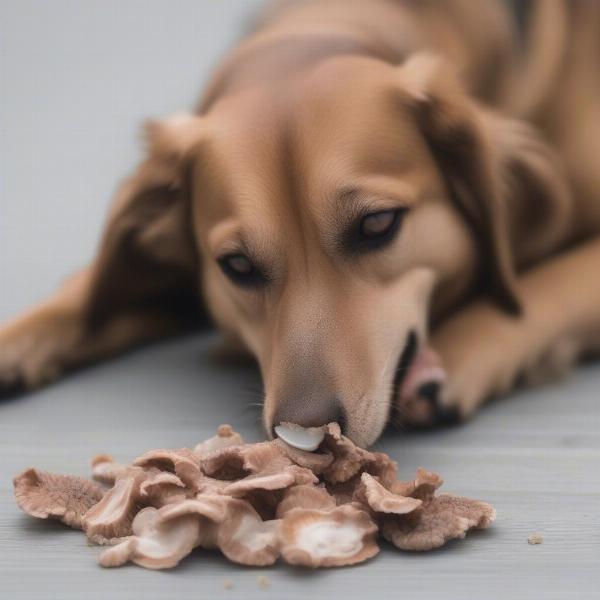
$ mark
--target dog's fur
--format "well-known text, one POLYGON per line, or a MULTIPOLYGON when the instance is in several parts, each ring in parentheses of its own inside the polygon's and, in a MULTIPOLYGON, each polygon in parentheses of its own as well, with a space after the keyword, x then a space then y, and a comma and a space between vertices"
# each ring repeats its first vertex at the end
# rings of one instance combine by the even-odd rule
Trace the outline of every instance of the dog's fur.
POLYGON ((313 425, 337 418, 357 444, 372 444, 392 414, 404 422, 427 423, 447 413, 469 416, 484 399, 511 388, 519 378, 535 381, 568 367, 576 358, 600 348, 600 2, 543 0, 529 3, 526 32, 519 41, 514 21, 504 2, 485 0, 300 0, 275 4, 257 30, 230 54, 214 77, 197 111, 147 125, 147 158, 118 191, 96 259, 49 300, 0 329, 0 388, 37 387, 73 366, 105 357, 138 343, 182 330, 209 313, 232 343, 248 349, 258 360, 265 386, 264 422, 268 431, 281 420, 313 425), (370 253, 351 252, 340 243, 341 230, 366 211, 406 208, 401 229, 390 245, 370 253), (260 289, 243 289, 227 279, 216 260, 227 252, 245 252, 271 276, 260 289), (435 359, 411 387, 400 381, 404 370, 426 353, 435 359), (427 373, 435 373, 434 386, 428 386, 427 373))

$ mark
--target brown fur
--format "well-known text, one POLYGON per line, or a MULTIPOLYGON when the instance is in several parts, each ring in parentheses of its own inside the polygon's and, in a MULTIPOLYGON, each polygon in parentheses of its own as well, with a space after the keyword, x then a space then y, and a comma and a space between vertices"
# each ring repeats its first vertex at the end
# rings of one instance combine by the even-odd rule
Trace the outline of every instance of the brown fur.
POLYGON ((598 164, 600 129, 600 4, 581 0, 538 0, 533 5, 525 53, 517 53, 514 26, 503 2, 460 0, 306 0, 275 6, 258 29, 227 58, 209 86, 196 114, 182 115, 148 125, 148 156, 118 194, 95 262, 48 301, 0 329, 0 387, 38 386, 70 367, 106 356, 140 342, 183 329, 208 311, 233 342, 249 350, 258 360, 265 384, 264 421, 268 431, 278 419, 313 424, 344 416, 347 434, 361 445, 375 441, 395 405, 405 422, 430 421, 434 412, 418 398, 399 398, 394 373, 412 331, 421 347, 428 343, 438 352, 447 376, 435 402, 468 417, 484 399, 511 388, 519 378, 534 382, 600 347, 600 286, 596 272, 600 254, 600 171, 598 164), (409 207, 399 236, 387 249, 364 256, 345 256, 336 242, 340 227, 365 203, 377 209, 409 207), (216 260, 223 252, 243 248, 274 273, 268 290, 238 290, 219 270, 216 260))

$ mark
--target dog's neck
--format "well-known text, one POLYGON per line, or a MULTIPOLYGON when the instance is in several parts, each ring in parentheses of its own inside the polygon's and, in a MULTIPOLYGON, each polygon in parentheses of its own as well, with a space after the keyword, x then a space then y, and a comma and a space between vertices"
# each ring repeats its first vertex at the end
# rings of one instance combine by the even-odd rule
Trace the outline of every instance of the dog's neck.
POLYGON ((305 0, 288 3, 282 1, 283 9, 269 11, 256 29, 226 58, 209 83, 198 107, 198 113, 205 113, 219 99, 252 86, 285 85, 286 81, 330 57, 342 55, 360 55, 369 56, 394 64, 402 63, 409 55, 423 50, 437 52, 461 71, 466 86, 471 93, 493 103, 503 84, 503 77, 512 59, 504 54, 504 49, 510 47, 505 38, 510 35, 511 23, 499 22, 496 30, 483 42, 477 31, 478 13, 488 10, 482 6, 473 6, 458 18, 456 12, 465 12, 460 6, 445 7, 441 4, 431 14, 426 4, 420 5, 409 0, 305 0), (446 12, 448 18, 439 18, 446 12))

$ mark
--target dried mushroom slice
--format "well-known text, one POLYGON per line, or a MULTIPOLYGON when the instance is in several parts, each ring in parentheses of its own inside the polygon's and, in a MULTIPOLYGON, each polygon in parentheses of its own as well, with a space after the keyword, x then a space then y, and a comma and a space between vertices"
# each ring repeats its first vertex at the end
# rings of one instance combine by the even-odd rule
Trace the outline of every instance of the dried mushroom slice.
POLYGON ((164 507, 161 511, 161 519, 165 522, 172 519, 177 518, 186 514, 193 514, 206 519, 213 523, 219 524, 226 520, 228 513, 228 508, 232 500, 226 496, 215 494, 200 494, 196 498, 187 500, 164 507))
POLYGON ((173 473, 160 471, 150 475, 140 484, 140 496, 147 501, 147 503, 159 508, 165 505, 185 500, 189 494, 185 485, 178 476, 173 473))
POLYGON ((462 497, 443 494, 423 504, 419 510, 405 516, 388 515, 383 521, 381 530, 383 536, 397 547, 403 550, 424 551, 440 547, 450 540, 457 538, 464 538, 468 530, 475 528, 486 528, 494 521, 496 514, 495 509, 487 503, 462 497))
POLYGON ((222 493, 235 497, 244 497, 248 492, 259 489, 266 490, 275 490, 287 488, 293 485, 312 484, 318 483, 318 479, 312 472, 306 469, 294 465, 285 467, 282 471, 276 472, 268 471, 250 475, 242 479, 229 484, 223 488, 222 493))
POLYGON ((285 456, 270 442, 264 442, 253 444, 245 444, 226 447, 213 452, 202 460, 201 466, 204 473, 215 478, 225 480, 236 480, 251 475, 274 473, 280 472, 288 466, 292 466, 292 462, 285 456))
POLYGON ((128 467, 119 463, 115 463, 113 458, 109 455, 105 454, 101 454, 94 457, 91 462, 92 468, 92 476, 94 480, 113 485, 117 478, 124 474, 124 473, 128 467))
POLYGON ((313 567, 329 567, 355 564, 366 560, 376 555, 380 551, 376 541, 377 527, 368 514, 351 503, 328 510, 305 509, 297 508, 286 513, 281 522, 280 529, 280 550, 283 558, 287 563, 313 567))
POLYGON ((323 448, 331 453, 334 457, 332 462, 322 473, 323 477, 327 482, 335 484, 348 481, 364 469, 371 471, 375 474, 382 472, 388 473, 391 468, 395 471, 395 464, 388 456, 385 461, 382 453, 373 453, 358 447, 348 438, 342 435, 339 425, 335 423, 329 423, 326 428, 326 433, 323 448))
POLYGON ((253 566, 264 566, 273 564, 277 559, 279 554, 278 547, 278 532, 279 520, 271 520, 263 521, 251 505, 243 500, 235 499, 230 499, 227 508, 227 517, 219 526, 217 536, 217 544, 225 556, 235 563, 253 566))
POLYGON ((18 505, 23 511, 32 516, 43 519, 54 518, 59 520, 71 527, 81 529, 83 515, 92 507, 101 501, 104 492, 98 485, 86 479, 79 477, 53 474, 31 468, 26 470, 13 479, 15 497, 18 505))
POLYGON ((287 489, 278 505, 276 514, 277 518, 282 518, 291 510, 297 508, 323 510, 329 510, 336 507, 336 502, 334 498, 323 485, 302 484, 294 486, 287 489))
POLYGON ((276 439, 271 443, 276 447, 288 458, 294 463, 299 466, 309 469, 317 475, 321 474, 333 461, 333 456, 329 451, 310 452, 292 447, 280 439, 276 439))
POLYGON ((381 513, 404 514, 408 514, 419 508, 422 504, 422 500, 415 498, 399 495, 392 492, 387 489, 372 476, 366 472, 361 475, 361 487, 359 496, 373 511, 381 513))
POLYGON ((229 426, 221 426, 216 435, 194 449, 154 450, 138 458, 131 467, 116 464, 108 455, 97 456, 92 463, 93 476, 114 486, 104 494, 98 485, 81 478, 52 475, 31 468, 14 479, 17 504, 32 516, 57 518, 72 526, 82 527, 93 542, 115 544, 101 554, 100 561, 103 566, 117 566, 129 561, 154 570, 173 567, 196 547, 219 548, 229 559, 240 564, 260 566, 273 564, 280 554, 289 563, 313 567, 351 565, 365 560, 377 554, 377 523, 384 537, 404 550, 427 550, 441 546, 449 539, 463 537, 471 527, 487 527, 495 518, 495 509, 483 502, 448 495, 434 496, 442 481, 440 477, 421 468, 412 482, 397 481, 395 463, 387 455, 358 448, 342 434, 337 424, 328 424, 322 445, 315 453, 292 447, 281 440, 247 445, 229 426))
POLYGON ((401 495, 420 499, 425 501, 434 497, 436 491, 443 483, 442 478, 438 475, 421 468, 417 470, 416 478, 412 481, 407 482, 397 481, 392 484, 390 489, 395 493, 401 495))
POLYGON ((215 451, 233 445, 240 445, 244 443, 242 436, 232 429, 230 425, 224 424, 219 426, 216 435, 196 445, 194 449, 194 453, 198 458, 202 458, 215 451))
POLYGON ((145 471, 137 467, 129 467, 123 475, 117 480, 112 488, 103 496, 102 500, 85 513, 82 519, 83 528, 89 539, 98 543, 105 543, 112 539, 126 536, 131 533, 131 523, 138 509, 141 498, 140 488, 147 475, 145 471))
POLYGON ((147 568, 158 569, 171 568, 198 546, 209 548, 216 548, 218 527, 228 516, 227 508, 232 500, 224 496, 208 495, 192 499, 188 499, 156 509, 152 507, 145 508, 136 515, 132 525, 132 536, 125 538, 118 544, 102 553, 99 564, 108 567, 119 566, 130 561, 147 568))
POLYGON ((371 475, 376 476, 382 485, 387 488, 394 484, 397 480, 397 463, 390 458, 387 454, 379 452, 371 452, 370 455, 369 460, 364 467, 366 472, 371 475))
POLYGON ((197 489, 202 476, 198 459, 192 451, 187 448, 179 449, 159 449, 148 452, 137 458, 132 464, 146 469, 155 468, 161 471, 167 471, 175 474, 183 481, 185 485, 192 489, 197 489))
POLYGON ((160 510, 148 506, 138 513, 133 522, 133 530, 135 535, 104 551, 100 556, 100 564, 105 567, 113 567, 122 565, 129 561, 149 569, 162 569, 171 568, 175 566, 194 549, 198 542, 200 525, 198 518, 194 515, 190 514, 166 521, 160 520, 160 510))

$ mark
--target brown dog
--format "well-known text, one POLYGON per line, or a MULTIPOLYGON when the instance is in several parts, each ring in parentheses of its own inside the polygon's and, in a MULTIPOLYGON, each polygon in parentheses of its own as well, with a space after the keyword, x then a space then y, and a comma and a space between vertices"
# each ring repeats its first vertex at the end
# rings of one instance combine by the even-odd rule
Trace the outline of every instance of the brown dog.
POLYGON ((256 32, 231 54, 216 74, 197 112, 149 124, 147 158, 119 190, 96 260, 51 299, 0 329, 0 388, 39 386, 68 368, 187 327, 207 310, 231 341, 249 350, 258 360, 265 384, 264 422, 269 433, 279 420, 314 426, 337 419, 357 444, 372 444, 392 414, 403 422, 426 424, 449 415, 468 416, 485 398, 509 389, 522 375, 533 381, 560 370, 600 345, 600 2, 545 0, 530 3, 523 53, 517 53, 517 30, 503 1, 463 0, 305 0, 276 4, 256 32))

